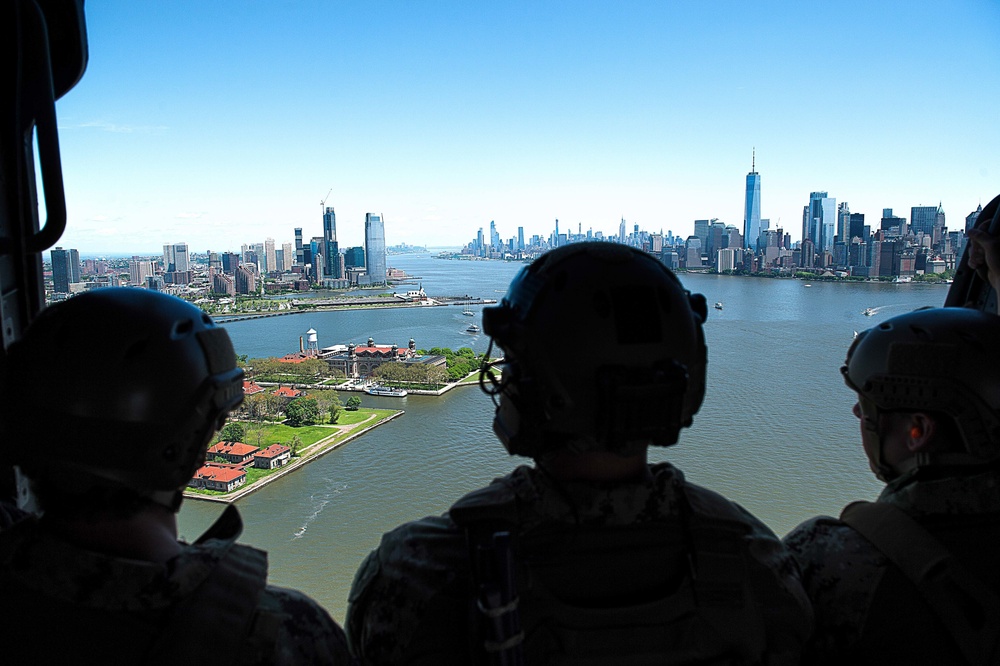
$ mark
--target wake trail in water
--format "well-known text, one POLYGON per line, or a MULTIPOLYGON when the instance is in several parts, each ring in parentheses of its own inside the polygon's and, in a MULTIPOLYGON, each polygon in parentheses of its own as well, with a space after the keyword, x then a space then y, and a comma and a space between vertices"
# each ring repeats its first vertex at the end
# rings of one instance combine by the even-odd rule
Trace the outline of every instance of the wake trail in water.
POLYGON ((302 524, 293 534, 291 540, 299 539, 303 537, 310 526, 333 499, 337 495, 347 489, 347 483, 337 483, 332 487, 321 493, 314 493, 309 499, 312 506, 312 511, 310 515, 306 517, 302 524))

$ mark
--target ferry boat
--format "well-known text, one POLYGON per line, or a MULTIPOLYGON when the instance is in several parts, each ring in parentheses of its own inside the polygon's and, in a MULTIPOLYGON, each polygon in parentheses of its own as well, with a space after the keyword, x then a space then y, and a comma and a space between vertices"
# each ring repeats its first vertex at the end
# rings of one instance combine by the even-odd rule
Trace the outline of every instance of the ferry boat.
POLYGON ((386 387, 378 385, 374 385, 366 389, 367 393, 374 396, 393 397, 405 397, 407 393, 406 389, 386 387))

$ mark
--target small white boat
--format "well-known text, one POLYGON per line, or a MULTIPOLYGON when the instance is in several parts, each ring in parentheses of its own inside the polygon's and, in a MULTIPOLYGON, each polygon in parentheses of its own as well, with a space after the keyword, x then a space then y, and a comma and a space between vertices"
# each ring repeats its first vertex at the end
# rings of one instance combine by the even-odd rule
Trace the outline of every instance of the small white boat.
POLYGON ((723 303, 721 302, 716 302, 714 306, 716 310, 722 310, 723 308, 723 303))
POLYGON ((366 391, 367 393, 374 396, 395 397, 405 397, 408 392, 404 389, 387 387, 378 385, 372 385, 366 391))
POLYGON ((475 324, 471 324, 467 327, 466 332, 471 333, 479 333, 481 330, 479 326, 475 324))
POLYGON ((876 310, 870 307, 865 309, 862 313, 863 315, 868 316, 872 316, 876 314, 876 310))
POLYGON ((462 314, 470 317, 474 316, 474 312, 472 312, 471 310, 465 309, 462 314))

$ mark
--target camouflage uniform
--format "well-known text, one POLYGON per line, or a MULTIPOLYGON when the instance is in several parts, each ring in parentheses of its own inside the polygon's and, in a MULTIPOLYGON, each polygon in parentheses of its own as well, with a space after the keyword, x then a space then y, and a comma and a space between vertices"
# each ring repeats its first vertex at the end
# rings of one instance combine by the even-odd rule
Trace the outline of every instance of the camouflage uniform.
POLYGON ((5 619, 0 625, 0 644, 5 663, 61 664, 80 663, 150 664, 199 662, 252 664, 352 664, 343 632, 317 603, 298 591, 266 585, 266 554, 234 543, 243 526, 232 506, 200 540, 192 545, 183 544, 183 552, 163 564, 115 557, 77 547, 53 535, 35 518, 26 519, 0 533, 0 590, 5 608, 5 619), (256 606, 239 628, 227 625, 226 617, 232 617, 240 594, 207 594, 225 567, 240 574, 234 587, 251 590, 256 606), (251 562, 264 563, 255 570, 251 562))
MULTIPOLYGON (((817 629, 808 648, 806 663, 904 663, 965 664, 950 635, 914 587, 869 541, 838 519, 821 516, 802 523, 783 539, 799 562, 806 590, 814 604, 817 629)), ((895 504, 918 522, 951 552, 966 569, 995 591, 1000 590, 1000 544, 1000 472, 990 471, 970 476, 915 481, 912 475, 900 478, 887 485, 877 501, 895 504)))
MULTIPOLYGON (((745 572, 754 598, 765 602, 761 605, 768 663, 798 663, 799 652, 811 628, 811 611, 801 588, 795 563, 770 530, 742 508, 710 491, 684 482, 682 472, 667 463, 649 466, 651 481, 593 484, 578 482, 556 482, 542 471, 524 465, 485 488, 468 495, 453 508, 500 500, 518 506, 518 527, 524 531, 540 526, 581 525, 607 527, 655 522, 676 526, 680 519, 679 486, 690 502, 744 527, 752 558, 745 572)), ((371 553, 359 569, 351 591, 346 627, 352 650, 364 664, 470 664, 470 567, 464 533, 449 514, 407 523, 384 535, 380 547, 371 553)), ((619 571, 634 569, 628 550, 621 552, 619 571)))

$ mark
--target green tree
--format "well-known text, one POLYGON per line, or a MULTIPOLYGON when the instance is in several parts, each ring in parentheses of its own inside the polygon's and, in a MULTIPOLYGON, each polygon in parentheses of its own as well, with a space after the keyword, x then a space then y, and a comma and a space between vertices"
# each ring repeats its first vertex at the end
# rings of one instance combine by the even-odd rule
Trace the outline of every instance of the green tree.
POLYGON ((294 427, 298 427, 304 425, 314 425, 319 419, 319 407, 316 399, 309 397, 302 397, 291 400, 285 408, 285 412, 288 425, 294 427))
POLYGON ((294 435, 289 442, 289 446, 292 457, 299 457, 299 451, 302 445, 302 440, 298 435, 294 435))
POLYGON ((346 401, 346 409, 350 411, 355 411, 361 406, 362 402, 359 396, 353 395, 346 401))
POLYGON ((224 426, 221 432, 221 437, 222 441, 237 442, 241 442, 245 441, 246 433, 246 428, 241 422, 231 421, 224 426))
POLYGON ((333 397, 330 403, 330 423, 333 424, 337 423, 344 410, 344 407, 339 397, 340 396, 333 391, 333 397))

